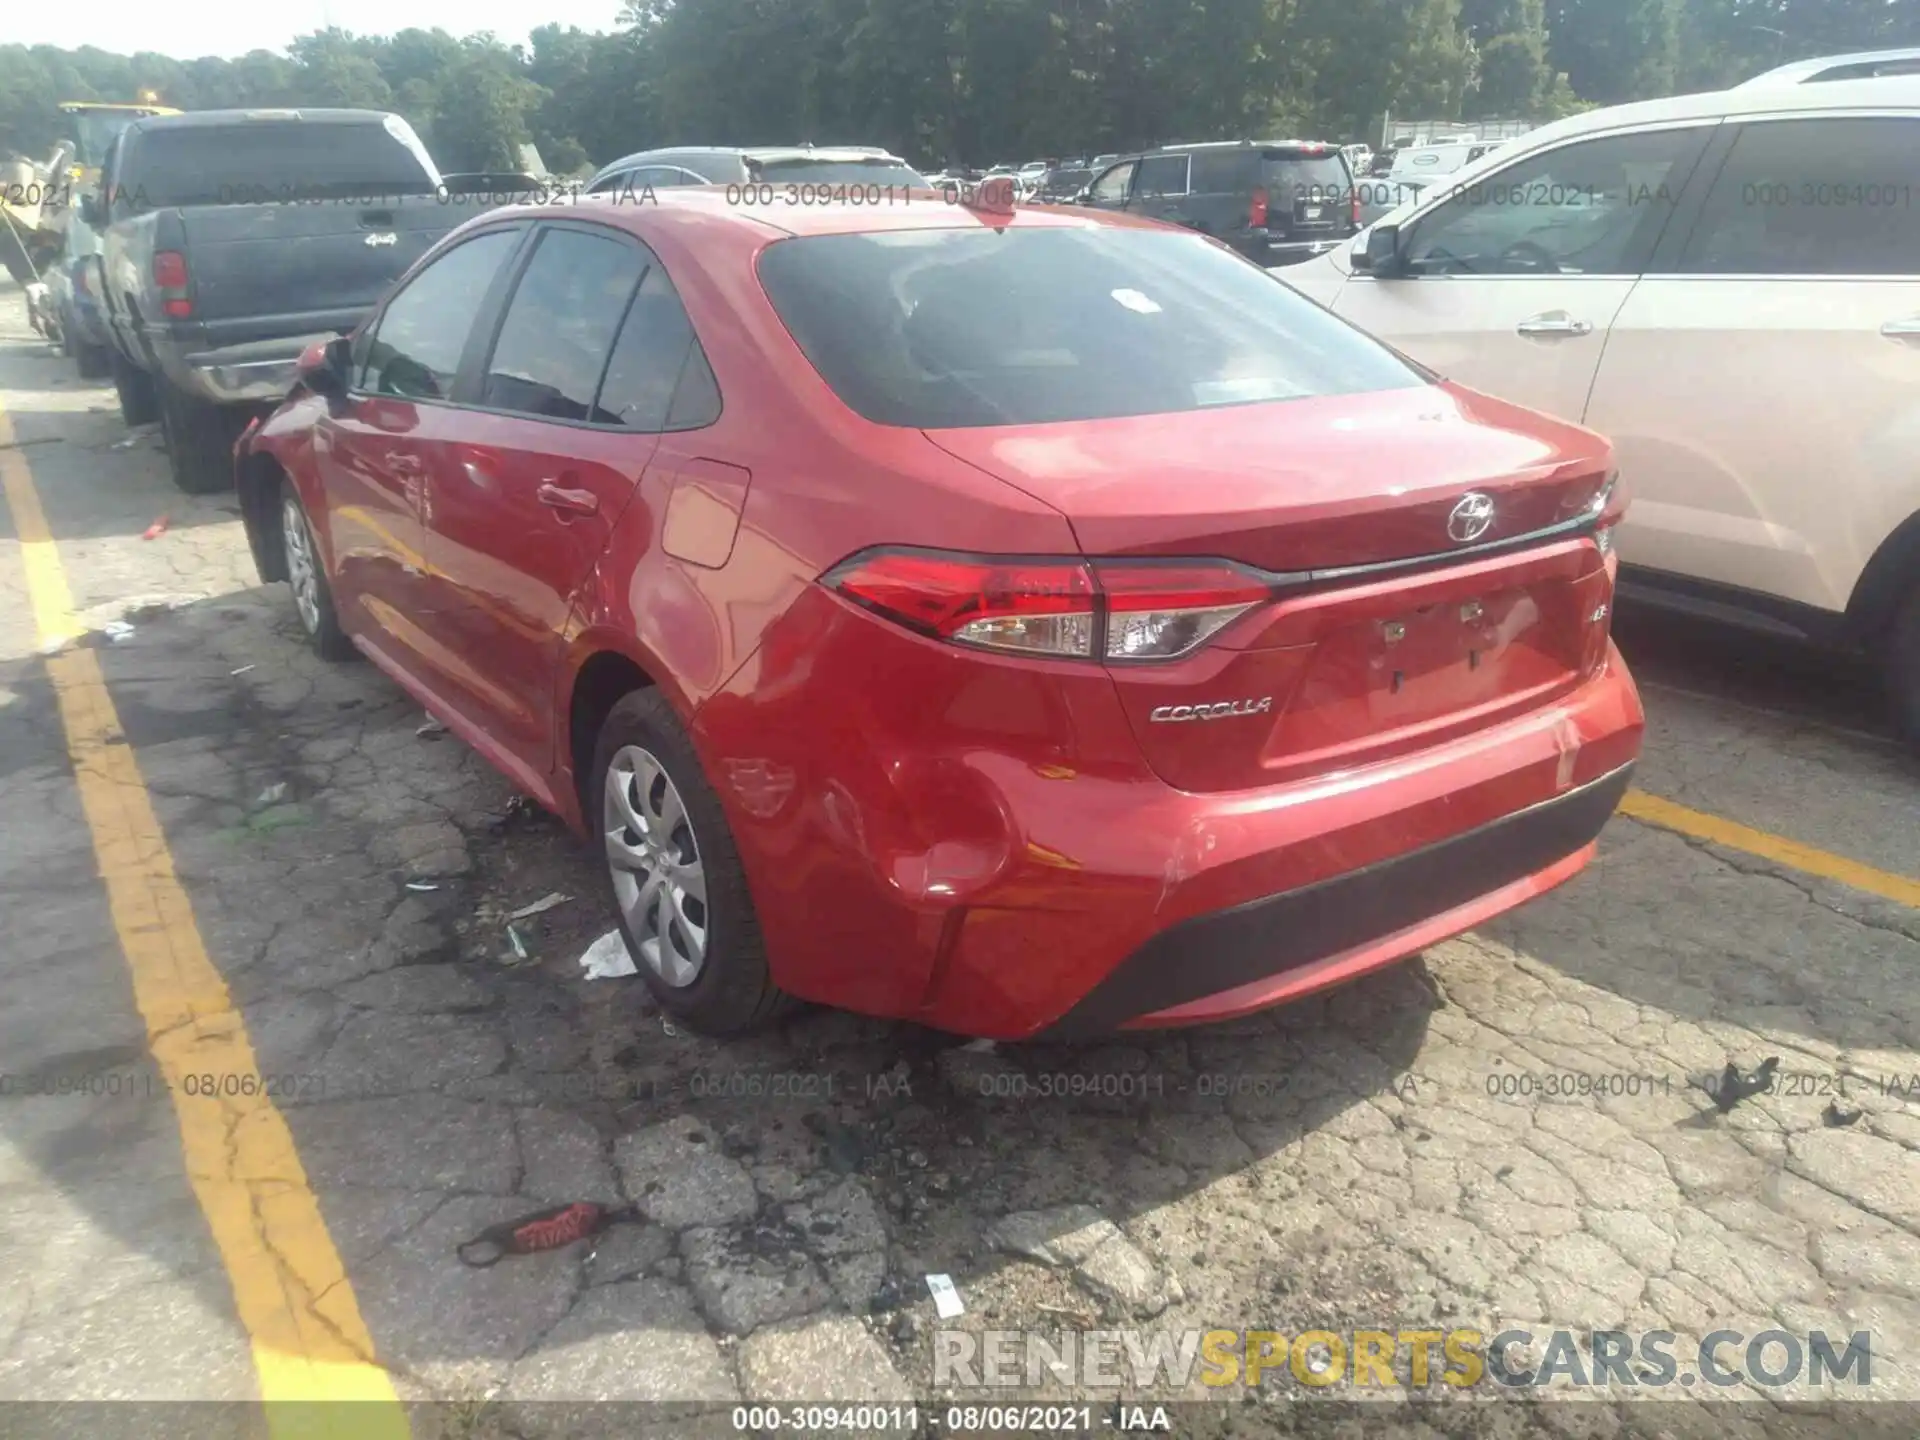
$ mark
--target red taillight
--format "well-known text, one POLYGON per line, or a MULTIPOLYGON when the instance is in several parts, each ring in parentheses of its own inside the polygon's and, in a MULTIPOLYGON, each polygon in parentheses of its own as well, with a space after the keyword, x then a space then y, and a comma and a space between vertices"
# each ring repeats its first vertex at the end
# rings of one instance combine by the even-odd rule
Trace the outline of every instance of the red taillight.
POLYGON ((188 271, 185 257, 182 253, 173 251, 158 251, 153 254, 152 265, 153 279, 156 286, 166 289, 184 289, 188 284, 188 271))
POLYGON ((1361 224, 1361 206, 1357 183, 1350 188, 1349 196, 1350 206, 1350 222, 1357 229, 1361 224))
POLYGON ((1122 660, 1168 660, 1189 653, 1271 592, 1259 577, 1225 561, 1098 561, 975 557, 922 550, 879 550, 855 555, 824 576, 824 584, 864 607, 926 635, 971 646, 1041 656, 1122 660))
POLYGON ((1251 228, 1263 228, 1268 224, 1269 196, 1265 188, 1256 188, 1253 192, 1251 200, 1248 223, 1251 228))
POLYGON ((162 301, 163 312, 170 318, 190 318, 193 313, 193 304, 190 299, 182 298, 168 298, 162 301))

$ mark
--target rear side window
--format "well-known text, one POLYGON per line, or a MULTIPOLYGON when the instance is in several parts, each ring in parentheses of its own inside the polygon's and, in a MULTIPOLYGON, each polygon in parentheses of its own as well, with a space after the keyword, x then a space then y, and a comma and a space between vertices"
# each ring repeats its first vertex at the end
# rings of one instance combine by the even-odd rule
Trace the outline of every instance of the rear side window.
POLYGON ((493 231, 465 241, 434 259, 388 302, 379 319, 356 386, 363 391, 421 399, 449 398, 476 313, 495 277, 518 243, 520 230, 493 231))
POLYGON ((1299 202, 1332 203, 1345 199, 1351 183, 1344 159, 1336 152, 1315 155, 1295 151, 1269 150, 1263 153, 1263 182, 1273 204, 1290 206, 1299 202))
POLYGON ((608 421, 608 416, 594 413, 593 402, 623 314, 647 265, 639 248, 620 239, 567 229, 545 231, 515 290, 487 364, 480 403, 486 407, 554 419, 608 421))
POLYGON ((1254 184, 1248 173, 1250 158, 1243 153, 1231 151, 1203 151, 1192 154, 1191 187, 1195 194, 1212 194, 1233 193, 1243 190, 1250 192, 1254 184))
POLYGON ((1745 126, 1715 181, 1679 264, 1683 273, 1775 276, 1920 275, 1920 120, 1893 118, 1823 118, 1755 123, 1745 126))
POLYGON ((712 423, 719 415, 719 396, 716 383, 683 306, 664 270, 656 264, 649 270, 622 324, 597 404, 598 418, 641 432, 696 428, 712 423))
POLYGON ((761 254, 760 279, 776 309, 813 365, 848 407, 876 423, 919 428, 1019 425, 1190 411, 1209 407, 1419 386, 1426 378, 1391 352, 1261 270, 1201 236, 1103 227, 941 230, 801 237, 777 242, 761 254))

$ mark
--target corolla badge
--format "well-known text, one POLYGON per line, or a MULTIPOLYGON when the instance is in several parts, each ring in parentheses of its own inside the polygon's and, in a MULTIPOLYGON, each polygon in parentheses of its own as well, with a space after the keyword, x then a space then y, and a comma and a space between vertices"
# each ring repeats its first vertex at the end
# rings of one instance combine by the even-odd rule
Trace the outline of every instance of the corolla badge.
POLYGON ((1205 721, 1270 713, 1273 706, 1273 696, 1259 698, 1194 705, 1174 705, 1158 707, 1149 714, 1150 723, 1205 721))
POLYGON ((1458 501, 1450 513, 1447 523, 1447 534, 1456 543, 1469 543, 1482 537, 1492 525, 1495 514, 1493 498, 1481 492, 1469 492, 1458 501))

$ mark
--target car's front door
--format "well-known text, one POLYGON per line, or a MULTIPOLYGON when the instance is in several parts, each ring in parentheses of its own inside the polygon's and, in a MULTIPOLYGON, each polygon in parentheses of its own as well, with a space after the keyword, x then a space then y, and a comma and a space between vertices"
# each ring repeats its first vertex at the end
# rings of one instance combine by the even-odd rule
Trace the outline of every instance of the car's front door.
POLYGON ((1435 195, 1402 226, 1404 266, 1393 276, 1356 273, 1333 299, 1336 312, 1460 383, 1578 422, 1582 417, 1610 326, 1660 237, 1713 127, 1694 124, 1601 135, 1567 142, 1461 184, 1438 180, 1435 195))
POLYGON ((390 662, 417 674, 439 648, 427 607, 422 517, 434 439, 458 425, 451 398, 477 314, 523 238, 524 226, 512 225, 480 232, 436 257, 402 286, 356 338, 349 395, 317 422, 313 438, 315 470, 323 492, 313 518, 325 531, 334 595, 344 623, 372 644, 390 662))
POLYGON ((1877 545, 1920 505, 1920 207, 1920 113, 1785 115, 1741 124, 1690 227, 1669 237, 1617 318, 1584 420, 1615 441, 1633 502, 1620 532, 1621 557, 1629 563, 1840 611, 1877 545))

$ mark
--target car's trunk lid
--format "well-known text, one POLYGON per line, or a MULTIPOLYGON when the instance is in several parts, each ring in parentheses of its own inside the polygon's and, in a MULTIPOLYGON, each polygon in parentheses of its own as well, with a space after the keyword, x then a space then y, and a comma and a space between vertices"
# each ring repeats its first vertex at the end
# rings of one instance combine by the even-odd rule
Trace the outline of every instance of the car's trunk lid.
POLYGON ((1609 474, 1610 451, 1598 436, 1447 385, 1069 425, 929 432, 940 446, 1065 512, 1088 556, 1224 558, 1264 573, 1272 594, 1191 655, 1173 660, 1108 665, 1148 761, 1167 782, 1191 791, 1246 788, 1352 766, 1439 741, 1551 700, 1604 659, 1611 580, 1582 520, 1609 474))

